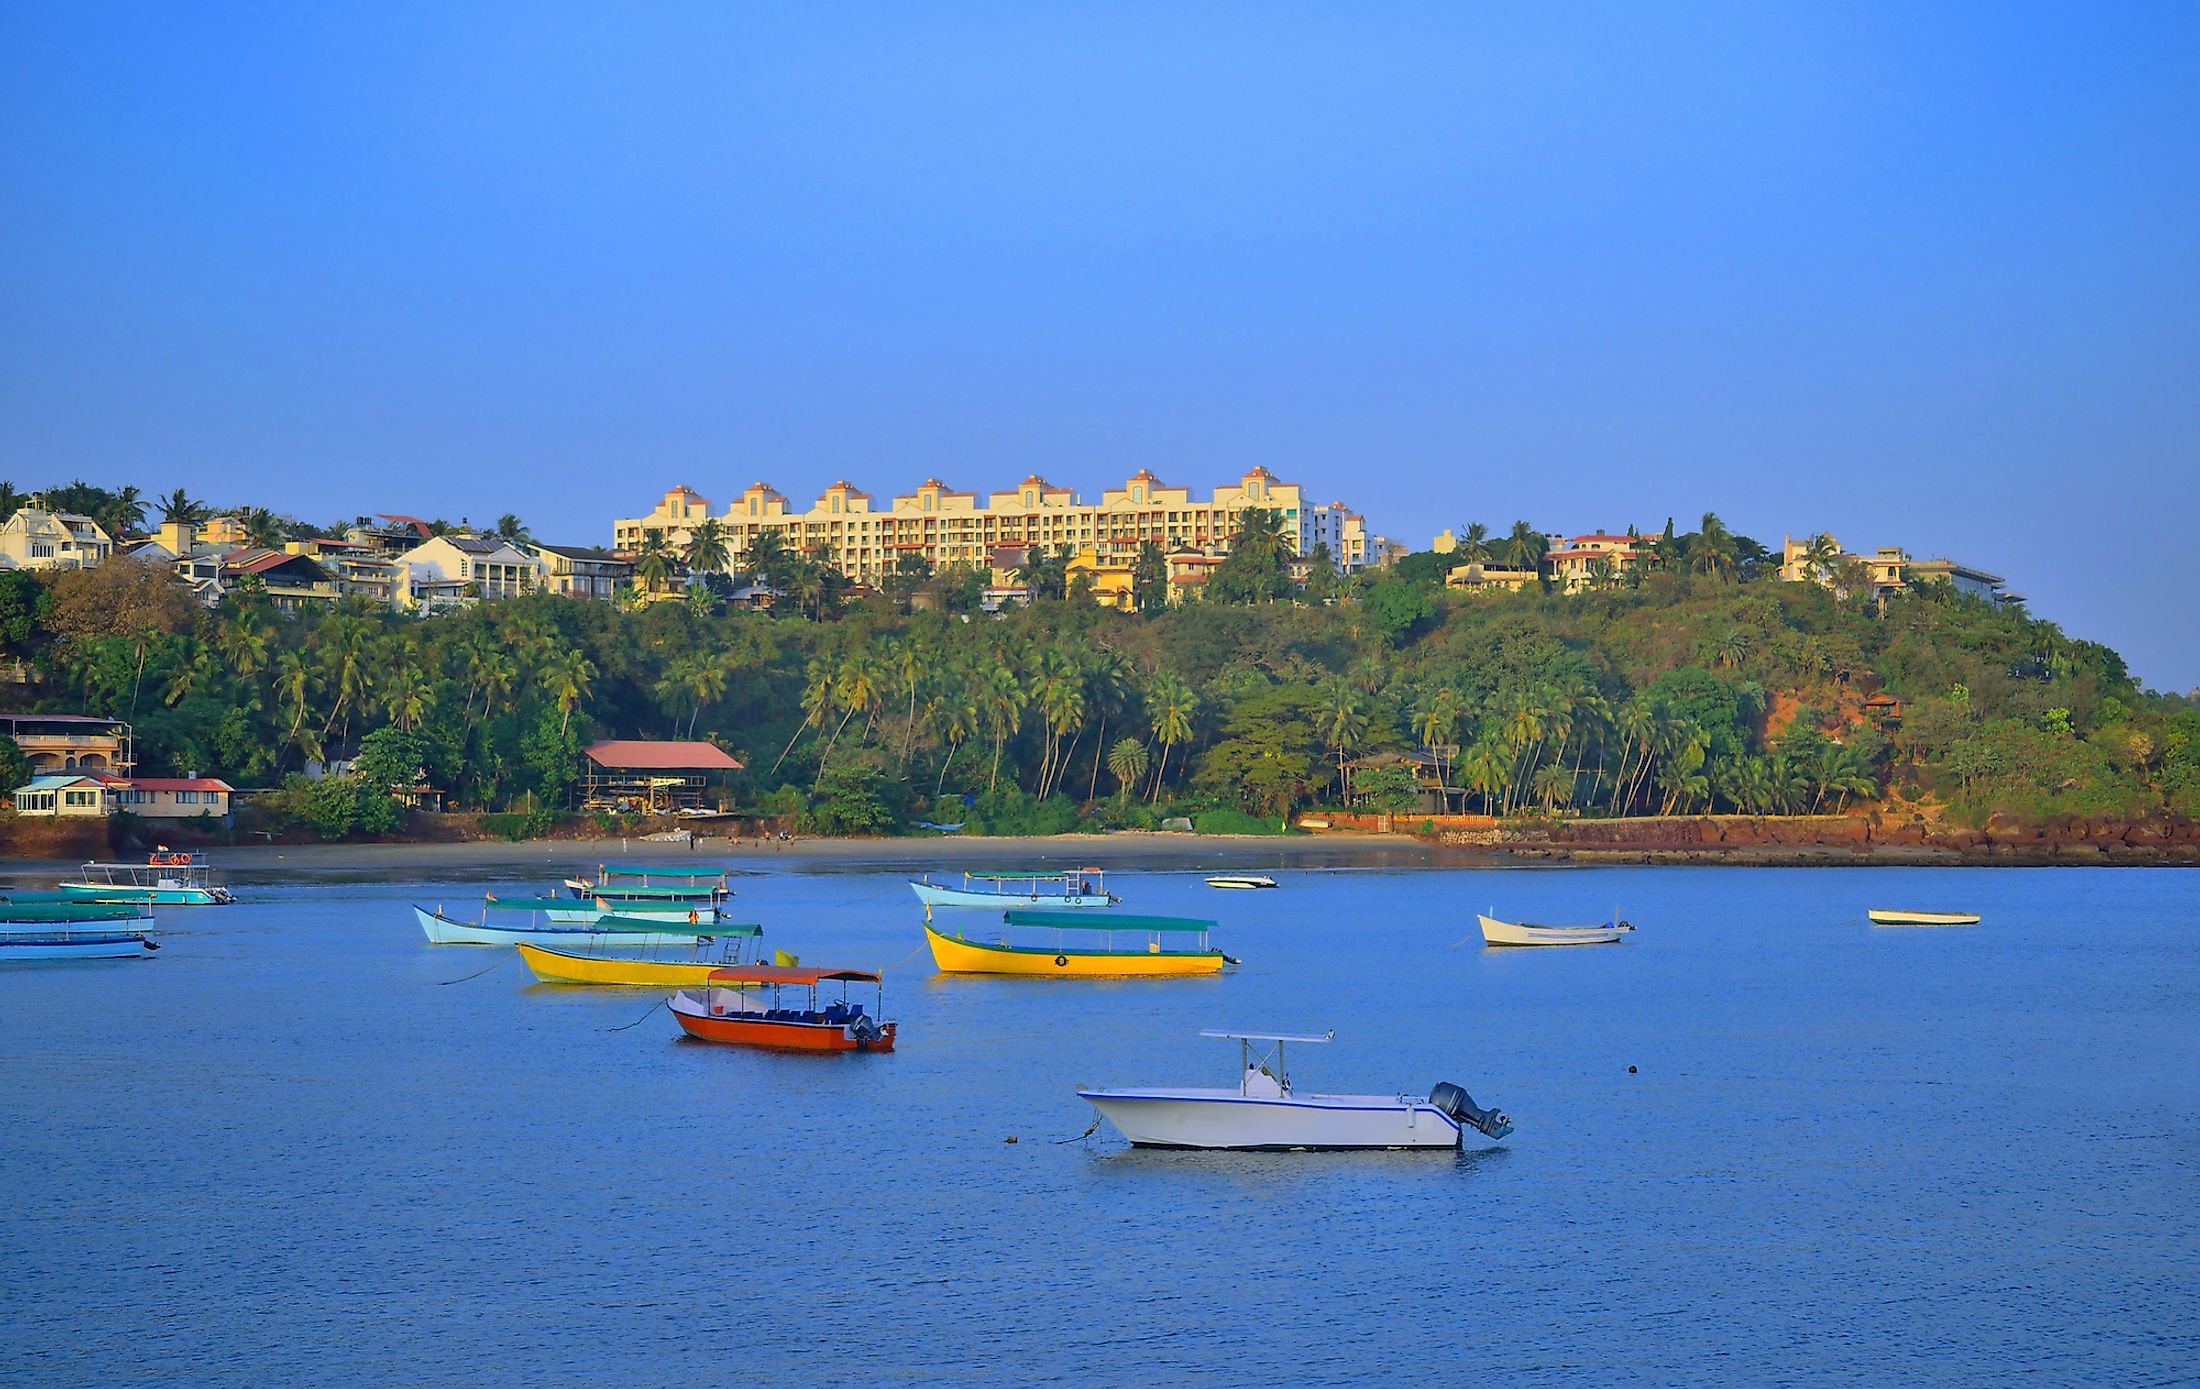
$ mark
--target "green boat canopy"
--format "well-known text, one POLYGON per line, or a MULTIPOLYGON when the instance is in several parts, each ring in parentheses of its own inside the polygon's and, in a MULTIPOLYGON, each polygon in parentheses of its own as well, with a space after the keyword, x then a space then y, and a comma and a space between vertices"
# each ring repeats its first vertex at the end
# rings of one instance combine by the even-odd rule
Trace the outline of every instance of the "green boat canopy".
POLYGON ((667 886, 600 886, 589 891, 589 896, 615 900, 683 900, 706 901, 718 894, 716 888, 667 886))
POLYGON ((600 873, 606 877, 659 877, 663 878, 693 880, 717 878, 725 876, 728 870, 724 868, 692 868, 660 867, 600 864, 600 873))
POLYGON ((1064 928, 1105 931, 1176 932, 1206 932, 1217 924, 1210 920, 1156 916, 1137 916, 1079 910, 1012 910, 1003 914, 1007 925, 1064 928))
POLYGON ((148 919, 143 905, 113 904, 85 902, 12 902, 0 902, 0 925, 13 923, 97 922, 148 919))
POLYGON ((588 929, 686 935, 691 933, 715 937, 755 937, 764 934, 760 924, 748 923, 721 924, 708 922, 698 925, 676 924, 642 918, 605 915, 588 924, 588 929))
POLYGON ((490 895, 485 898, 485 905, 492 910, 503 910, 537 912, 554 910, 567 911, 587 911, 592 909, 592 902, 580 898, 562 897, 503 897, 490 895))

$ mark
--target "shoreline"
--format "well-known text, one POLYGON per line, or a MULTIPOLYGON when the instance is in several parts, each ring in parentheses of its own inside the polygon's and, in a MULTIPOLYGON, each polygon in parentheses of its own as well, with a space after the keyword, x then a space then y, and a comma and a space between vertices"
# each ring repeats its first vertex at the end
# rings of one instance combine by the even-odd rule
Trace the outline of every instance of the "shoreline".
MULTIPOLYGON (((207 846, 216 867, 233 880, 369 876, 397 870, 480 877, 550 868, 577 869, 620 860, 644 863, 723 862, 733 874, 769 871, 772 865, 839 866, 955 872, 965 865, 1019 864, 1037 868, 1162 862, 1181 869, 1234 870, 1323 867, 1449 868, 1672 866, 1784 867, 1958 867, 2197 866, 2188 846, 2163 846, 2152 852, 2109 853, 2091 844, 1996 845, 1984 848, 1882 844, 1622 846, 1551 843, 1462 844, 1393 833, 1340 831, 1309 835, 1204 835, 1152 830, 1032 837, 798 838, 788 842, 702 838, 692 847, 632 838, 373 842, 207 846)), ((0 888, 48 886, 81 866, 77 858, 21 858, 0 865, 0 888)))

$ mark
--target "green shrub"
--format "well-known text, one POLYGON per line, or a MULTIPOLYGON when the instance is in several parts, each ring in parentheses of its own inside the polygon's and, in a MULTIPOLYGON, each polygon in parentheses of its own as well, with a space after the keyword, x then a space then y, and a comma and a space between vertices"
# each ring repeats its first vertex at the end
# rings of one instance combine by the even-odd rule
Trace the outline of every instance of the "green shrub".
POLYGON ((1253 816, 1237 809, 1224 807, 1202 811, 1191 817, 1196 831, 1208 834, 1278 835, 1285 832, 1279 820, 1271 820, 1253 816))

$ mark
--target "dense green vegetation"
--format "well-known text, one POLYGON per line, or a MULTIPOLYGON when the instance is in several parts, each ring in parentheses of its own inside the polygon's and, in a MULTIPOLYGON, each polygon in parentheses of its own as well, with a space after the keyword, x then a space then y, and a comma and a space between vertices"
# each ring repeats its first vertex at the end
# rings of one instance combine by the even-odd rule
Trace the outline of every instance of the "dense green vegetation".
MULTIPOLYGON (((89 573, 0 575, 0 644, 34 673, 28 706, 131 718, 144 771, 218 773, 243 786, 278 786, 312 759, 357 755, 364 786, 402 784, 414 764, 457 805, 527 818, 570 803, 581 747, 594 736, 711 737, 749 765, 731 789, 742 808, 795 812, 820 833, 895 832, 925 818, 985 832, 1049 832, 1084 825, 1149 825, 1166 816, 1273 830, 1292 808, 1338 800, 1347 762, 1382 750, 1434 749, 1430 778, 1460 790, 1454 808, 1504 815, 1835 812, 1886 797, 1944 806, 1963 819, 2200 812, 2200 711, 2136 688, 2116 654, 2022 613, 1933 589, 1877 601, 1765 577, 1765 551, 1708 518, 1695 534, 1650 538, 1661 565, 1584 595, 1446 593, 1439 563, 1417 557, 1387 574, 1295 587, 1261 525, 1221 569, 1207 599, 1139 616, 1099 609, 1066 584, 998 618, 968 612, 970 576, 909 573, 888 592, 849 600, 842 585, 793 583, 801 557, 771 556, 793 596, 774 613, 723 610, 722 585, 696 584, 688 600, 631 607, 537 596, 419 620, 351 601, 321 612, 281 614, 247 583, 206 611, 157 573, 119 560, 89 573), (1879 728, 1862 702, 1882 690, 1906 701, 1899 721, 1879 728)), ((391 827, 386 798, 297 778, 276 803, 325 832, 391 827)), ((1397 767, 1360 772, 1364 805, 1419 811, 1413 773, 1397 767)))

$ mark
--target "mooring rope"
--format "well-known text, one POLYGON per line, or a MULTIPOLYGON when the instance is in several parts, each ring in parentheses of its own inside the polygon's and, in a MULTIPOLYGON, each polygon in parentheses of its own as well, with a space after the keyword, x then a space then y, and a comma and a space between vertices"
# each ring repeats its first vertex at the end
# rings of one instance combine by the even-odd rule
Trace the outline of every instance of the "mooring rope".
POLYGON ((517 952, 515 948, 487 968, 457 979, 442 981, 438 981, 438 986, 447 986, 464 982, 481 977, 506 963, 511 959, 517 957, 517 952))
POLYGON ((1089 1128, 1076 1137, 1054 1141, 1057 1146, 1080 1142, 1090 1137, 1100 1126, 1102 1120, 1097 1117, 1089 1128))
POLYGON ((669 999, 659 999, 651 1008, 633 1022, 605 1030, 614 1033, 629 1030, 647 1020, 660 1008, 665 1007, 669 999))

